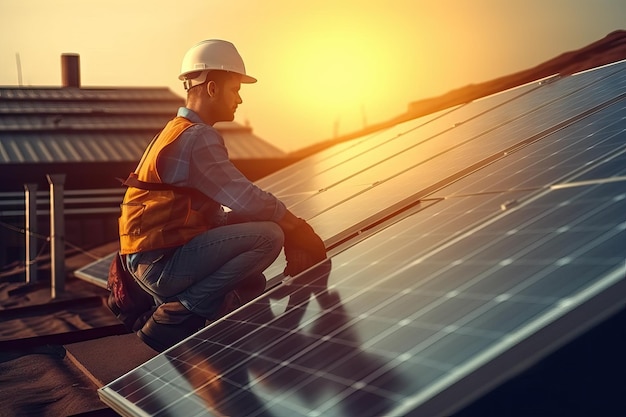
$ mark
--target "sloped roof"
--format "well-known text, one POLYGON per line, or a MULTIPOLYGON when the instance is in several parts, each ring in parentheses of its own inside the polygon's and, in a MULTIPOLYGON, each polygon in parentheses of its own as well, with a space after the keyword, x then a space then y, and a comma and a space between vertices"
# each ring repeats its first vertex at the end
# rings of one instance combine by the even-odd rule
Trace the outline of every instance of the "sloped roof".
MULTIPOLYGON (((75 162, 137 161, 150 140, 175 113, 178 107, 184 105, 184 100, 166 88, 87 88, 65 87, 5 87, 0 87, 0 164, 75 162)), ((235 122, 217 124, 216 128, 222 133, 232 159, 258 159, 283 157, 284 153, 252 133, 252 129, 235 122)))

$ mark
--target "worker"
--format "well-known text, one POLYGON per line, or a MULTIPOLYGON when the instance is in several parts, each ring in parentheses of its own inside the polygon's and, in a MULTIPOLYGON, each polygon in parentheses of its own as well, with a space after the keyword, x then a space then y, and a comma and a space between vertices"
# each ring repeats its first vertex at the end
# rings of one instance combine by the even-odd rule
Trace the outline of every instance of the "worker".
POLYGON ((128 269, 140 286, 154 297, 156 308, 136 334, 147 344, 157 351, 162 351, 189 336, 210 322, 225 314, 264 291, 266 281, 263 272, 279 255, 283 246, 286 259, 285 275, 294 276, 326 258, 325 244, 307 222, 297 217, 276 197, 253 184, 230 161, 223 137, 213 126, 217 122, 233 120, 237 107, 242 104, 240 85, 257 81, 247 73, 242 58, 233 44, 224 40, 212 39, 200 42, 188 50, 183 59, 180 77, 187 94, 186 103, 147 147, 137 168, 124 182, 127 187, 119 218, 120 252, 128 269), (242 287, 248 291, 247 299, 241 300, 242 287))

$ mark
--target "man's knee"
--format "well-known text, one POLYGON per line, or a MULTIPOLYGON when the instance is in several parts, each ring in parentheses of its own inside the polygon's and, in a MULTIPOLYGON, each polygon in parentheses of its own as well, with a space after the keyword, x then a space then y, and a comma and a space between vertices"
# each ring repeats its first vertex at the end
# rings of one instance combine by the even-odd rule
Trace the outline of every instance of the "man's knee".
POLYGON ((281 227, 277 223, 271 222, 264 222, 267 224, 269 237, 270 239, 282 248, 285 238, 284 233, 281 227))

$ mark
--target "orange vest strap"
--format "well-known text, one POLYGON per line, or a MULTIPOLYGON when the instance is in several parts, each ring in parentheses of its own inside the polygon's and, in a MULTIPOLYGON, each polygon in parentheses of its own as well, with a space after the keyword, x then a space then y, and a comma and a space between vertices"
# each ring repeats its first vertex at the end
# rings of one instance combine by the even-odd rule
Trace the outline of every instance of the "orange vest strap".
POLYGON ((203 194, 200 191, 194 188, 188 187, 175 186, 170 184, 153 182, 147 182, 139 180, 137 173, 132 172, 127 179, 122 182, 123 186, 138 188, 143 190, 154 191, 172 191, 176 193, 183 194, 191 196, 199 196, 203 194))

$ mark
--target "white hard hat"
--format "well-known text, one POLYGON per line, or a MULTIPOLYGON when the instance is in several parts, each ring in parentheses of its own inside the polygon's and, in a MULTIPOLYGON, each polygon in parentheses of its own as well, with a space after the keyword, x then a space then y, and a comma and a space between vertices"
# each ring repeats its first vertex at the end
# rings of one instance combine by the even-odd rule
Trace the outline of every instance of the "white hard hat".
POLYGON ((233 44, 227 41, 215 39, 201 41, 189 49, 183 59, 179 79, 184 81, 185 90, 205 82, 208 72, 212 70, 221 70, 241 74, 241 83, 256 83, 256 79, 246 74, 244 63, 241 57, 233 44), (187 74, 201 72, 198 76, 192 79, 187 79, 187 74))

